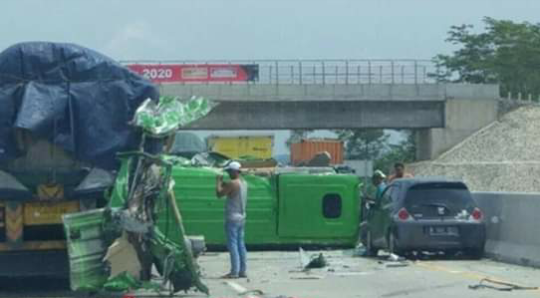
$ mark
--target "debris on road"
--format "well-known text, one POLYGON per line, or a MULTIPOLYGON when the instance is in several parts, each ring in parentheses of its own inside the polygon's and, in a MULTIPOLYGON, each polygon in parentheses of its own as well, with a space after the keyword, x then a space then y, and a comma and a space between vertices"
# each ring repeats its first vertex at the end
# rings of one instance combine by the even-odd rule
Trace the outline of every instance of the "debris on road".
POLYGON ((388 258, 388 260, 393 262, 404 261, 405 259, 404 257, 396 255, 397 254, 391 253, 388 258))
POLYGON ((327 267, 328 263, 326 259, 322 253, 320 253, 317 255, 312 255, 310 259, 308 257, 303 249, 300 246, 299 251, 300 264, 302 269, 304 271, 311 269, 315 269, 327 267))
POLYGON ((391 268, 406 267, 410 265, 410 261, 405 258, 406 257, 400 256, 392 253, 385 257, 379 257, 378 264, 385 265, 386 268, 391 268))
POLYGON ((321 252, 318 256, 312 257, 312 258, 305 268, 307 269, 322 268, 326 267, 327 266, 327 262, 326 259, 322 253, 321 252))
POLYGON ((505 282, 494 280, 487 278, 481 280, 479 284, 475 285, 471 285, 470 284, 469 289, 475 290, 482 289, 491 289, 499 291, 504 291, 525 290, 538 290, 539 288, 540 287, 535 287, 523 286, 512 283, 505 282))
POLYGON ((290 279, 295 280, 317 280, 325 278, 323 276, 315 275, 303 275, 301 276, 291 276, 290 279))

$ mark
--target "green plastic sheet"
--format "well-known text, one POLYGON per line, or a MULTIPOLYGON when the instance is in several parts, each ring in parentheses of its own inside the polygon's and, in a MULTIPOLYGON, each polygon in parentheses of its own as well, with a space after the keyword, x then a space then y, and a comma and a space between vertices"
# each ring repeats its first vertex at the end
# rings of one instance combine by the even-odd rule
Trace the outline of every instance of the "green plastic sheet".
POLYGON ((193 97, 186 102, 181 102, 178 97, 162 96, 157 104, 151 100, 147 100, 137 109, 134 120, 135 125, 142 128, 146 134, 155 137, 166 136, 176 132, 179 128, 195 121, 207 115, 217 104, 201 97, 193 97))

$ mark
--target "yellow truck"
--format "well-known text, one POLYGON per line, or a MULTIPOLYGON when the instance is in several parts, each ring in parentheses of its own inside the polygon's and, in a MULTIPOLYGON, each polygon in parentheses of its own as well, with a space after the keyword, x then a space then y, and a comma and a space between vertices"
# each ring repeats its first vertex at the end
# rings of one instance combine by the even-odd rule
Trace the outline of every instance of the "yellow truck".
POLYGON ((274 140, 273 135, 250 135, 226 136, 212 135, 207 138, 207 142, 208 150, 222 154, 232 159, 246 158, 266 160, 272 158, 272 151, 274 140))

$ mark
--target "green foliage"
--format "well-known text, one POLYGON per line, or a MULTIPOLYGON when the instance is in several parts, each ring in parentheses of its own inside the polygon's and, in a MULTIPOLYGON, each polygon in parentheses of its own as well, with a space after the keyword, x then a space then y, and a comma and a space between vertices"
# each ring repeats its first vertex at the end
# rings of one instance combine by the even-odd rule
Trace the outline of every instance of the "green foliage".
POLYGON ((303 139, 308 137, 309 133, 313 132, 311 131, 313 130, 304 130, 298 129, 296 130, 291 130, 291 134, 287 140, 286 143, 287 148, 291 149, 290 148, 292 144, 300 142, 303 139))
POLYGON ((363 129, 359 130, 342 130, 336 131, 339 137, 345 144, 345 155, 346 159, 374 160, 374 170, 379 169, 386 173, 390 172, 396 162, 410 163, 415 161, 416 153, 416 146, 413 131, 402 131, 407 137, 398 144, 388 144, 389 135, 385 134, 383 130, 379 129, 363 129))
POLYGON ((356 130, 340 130, 336 131, 338 138, 344 142, 345 146, 345 155, 346 159, 367 160, 374 160, 380 157, 387 147, 388 134, 387 136, 382 129, 358 129, 356 130))
POLYGON ((396 145, 392 144, 388 146, 389 150, 384 153, 381 157, 376 160, 375 159, 374 168, 381 170, 386 173, 390 173, 393 167, 394 163, 398 162, 407 163, 414 162, 416 158, 416 145, 414 137, 414 133, 411 131, 406 131, 407 138, 396 145))
POLYGON ((434 58, 435 62, 444 72, 431 75, 442 82, 497 83, 501 85, 501 95, 505 96, 509 91, 516 95, 519 91, 524 94, 533 94, 535 98, 540 94, 540 48, 540 24, 534 24, 527 22, 517 23, 506 20, 498 20, 488 17, 484 18, 485 30, 479 33, 473 32, 473 25, 452 26, 446 41, 460 47, 450 55, 439 55, 434 58))

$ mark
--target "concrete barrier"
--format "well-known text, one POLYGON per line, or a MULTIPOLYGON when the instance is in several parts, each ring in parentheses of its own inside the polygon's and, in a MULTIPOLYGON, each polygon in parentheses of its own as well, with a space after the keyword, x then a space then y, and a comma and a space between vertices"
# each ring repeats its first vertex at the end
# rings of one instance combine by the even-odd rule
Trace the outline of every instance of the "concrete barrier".
POLYGON ((474 192, 473 196, 484 213, 487 225, 487 232, 486 255, 497 260, 527 266, 540 267, 540 193, 533 194, 494 192, 474 192))

